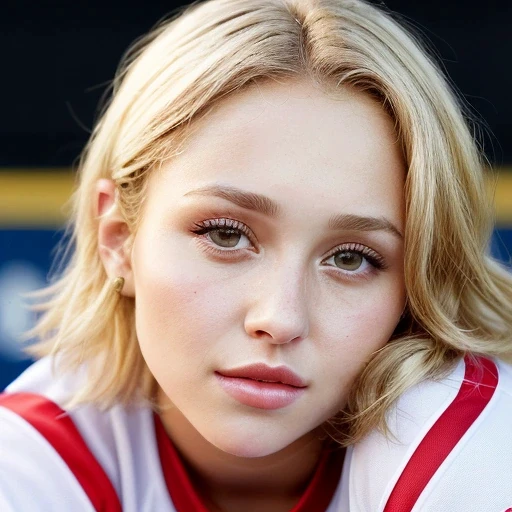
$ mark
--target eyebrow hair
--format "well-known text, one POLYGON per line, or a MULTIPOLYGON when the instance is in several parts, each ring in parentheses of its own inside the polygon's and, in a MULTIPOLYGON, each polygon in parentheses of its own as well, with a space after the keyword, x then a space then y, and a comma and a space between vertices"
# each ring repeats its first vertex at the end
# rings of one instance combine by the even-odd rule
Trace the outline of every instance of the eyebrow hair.
MULTIPOLYGON (((256 211, 270 217, 275 217, 279 214, 280 208, 277 202, 263 195, 241 190, 235 187, 222 185, 209 185, 186 192, 185 196, 193 195, 212 196, 227 200, 237 205, 242 208, 256 211)), ((403 235, 394 224, 385 218, 370 217, 351 214, 339 214, 331 217, 328 223, 329 228, 335 230, 360 231, 386 231, 403 240, 403 235)))
POLYGON ((331 217, 328 224, 331 229, 340 230, 363 231, 385 231, 393 234, 403 240, 403 235, 395 226, 395 225, 385 218, 369 217, 350 214, 340 214, 331 217))
POLYGON ((198 188, 186 193, 185 196, 192 195, 209 195, 225 199, 245 209, 253 210, 261 213, 267 216, 274 217, 278 214, 280 209, 277 203, 266 196, 250 192, 243 191, 237 188, 229 186, 212 185, 198 188))

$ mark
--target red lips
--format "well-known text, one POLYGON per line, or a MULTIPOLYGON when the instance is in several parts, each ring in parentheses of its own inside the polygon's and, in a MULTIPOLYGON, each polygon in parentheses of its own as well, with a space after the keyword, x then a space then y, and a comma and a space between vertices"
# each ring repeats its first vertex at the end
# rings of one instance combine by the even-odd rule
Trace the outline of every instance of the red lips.
POLYGON ((272 367, 266 365, 262 363, 250 365, 243 367, 218 371, 219 374, 228 377, 250 379, 262 382, 279 383, 298 388, 302 388, 306 387, 305 382, 296 374, 288 368, 284 366, 272 367))
POLYGON ((301 378, 285 366, 273 367, 260 363, 242 367, 214 372, 220 386, 230 397, 242 405, 254 408, 272 411, 290 406, 305 394, 307 386, 301 378))

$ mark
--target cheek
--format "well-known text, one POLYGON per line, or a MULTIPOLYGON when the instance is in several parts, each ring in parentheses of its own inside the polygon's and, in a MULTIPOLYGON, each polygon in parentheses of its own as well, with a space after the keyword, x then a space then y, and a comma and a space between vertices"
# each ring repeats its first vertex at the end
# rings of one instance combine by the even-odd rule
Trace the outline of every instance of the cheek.
POLYGON ((352 290, 344 290, 340 293, 331 295, 328 300, 324 300, 323 314, 317 323, 328 330, 320 339, 327 339, 337 346, 339 340, 344 348, 364 353, 373 351, 386 343, 391 336, 399 320, 405 301, 405 289, 401 279, 390 276, 390 278, 382 281, 380 286, 357 287, 352 290))
POLYGON ((218 274, 197 259, 197 250, 188 243, 184 243, 179 237, 171 238, 152 238, 151 243, 146 243, 142 238, 134 243, 133 266, 136 300, 136 328, 140 346, 144 356, 151 368, 151 360, 159 367, 164 360, 167 366, 177 367, 186 358, 193 358, 206 348, 211 347, 219 332, 226 329, 226 322, 232 323, 237 312, 233 310, 233 295, 236 295, 236 289, 228 279, 221 280, 218 274), (231 307, 226 306, 229 296, 231 307))
POLYGON ((335 389, 342 390, 340 407, 343 403, 354 380, 375 352, 384 346, 392 335, 400 318, 405 298, 404 288, 399 279, 391 281, 387 286, 377 287, 372 290, 368 290, 363 293, 359 290, 353 294, 346 294, 340 297, 336 307, 325 308, 318 324, 324 326, 325 330, 316 337, 318 341, 319 349, 317 353, 322 360, 323 371, 330 381, 336 383, 335 389))

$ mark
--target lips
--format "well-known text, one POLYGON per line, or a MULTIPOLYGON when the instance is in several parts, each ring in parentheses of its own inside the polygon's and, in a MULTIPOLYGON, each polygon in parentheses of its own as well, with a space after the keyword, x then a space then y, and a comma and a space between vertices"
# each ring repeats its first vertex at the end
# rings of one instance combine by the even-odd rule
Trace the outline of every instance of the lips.
POLYGON ((230 377, 255 380, 257 381, 271 383, 279 383, 298 388, 303 388, 307 386, 301 378, 288 368, 284 366, 272 367, 260 363, 238 368, 227 370, 218 371, 217 373, 226 377, 230 377))
POLYGON ((256 364, 245 367, 219 371, 215 373, 220 386, 230 397, 243 405, 259 409, 274 410, 284 408, 299 399, 304 393, 307 387, 304 381, 287 367, 282 366, 273 368, 263 364, 256 364))

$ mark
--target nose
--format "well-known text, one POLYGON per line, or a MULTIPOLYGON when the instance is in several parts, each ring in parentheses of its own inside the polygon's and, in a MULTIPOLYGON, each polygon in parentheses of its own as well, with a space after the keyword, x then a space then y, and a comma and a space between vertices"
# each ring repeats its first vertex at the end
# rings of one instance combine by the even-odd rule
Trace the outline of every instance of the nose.
POLYGON ((252 338, 262 340, 272 344, 283 344, 304 339, 309 335, 309 322, 308 301, 306 281, 306 276, 303 270, 282 266, 254 283, 252 297, 246 316, 244 326, 246 331, 252 338))

